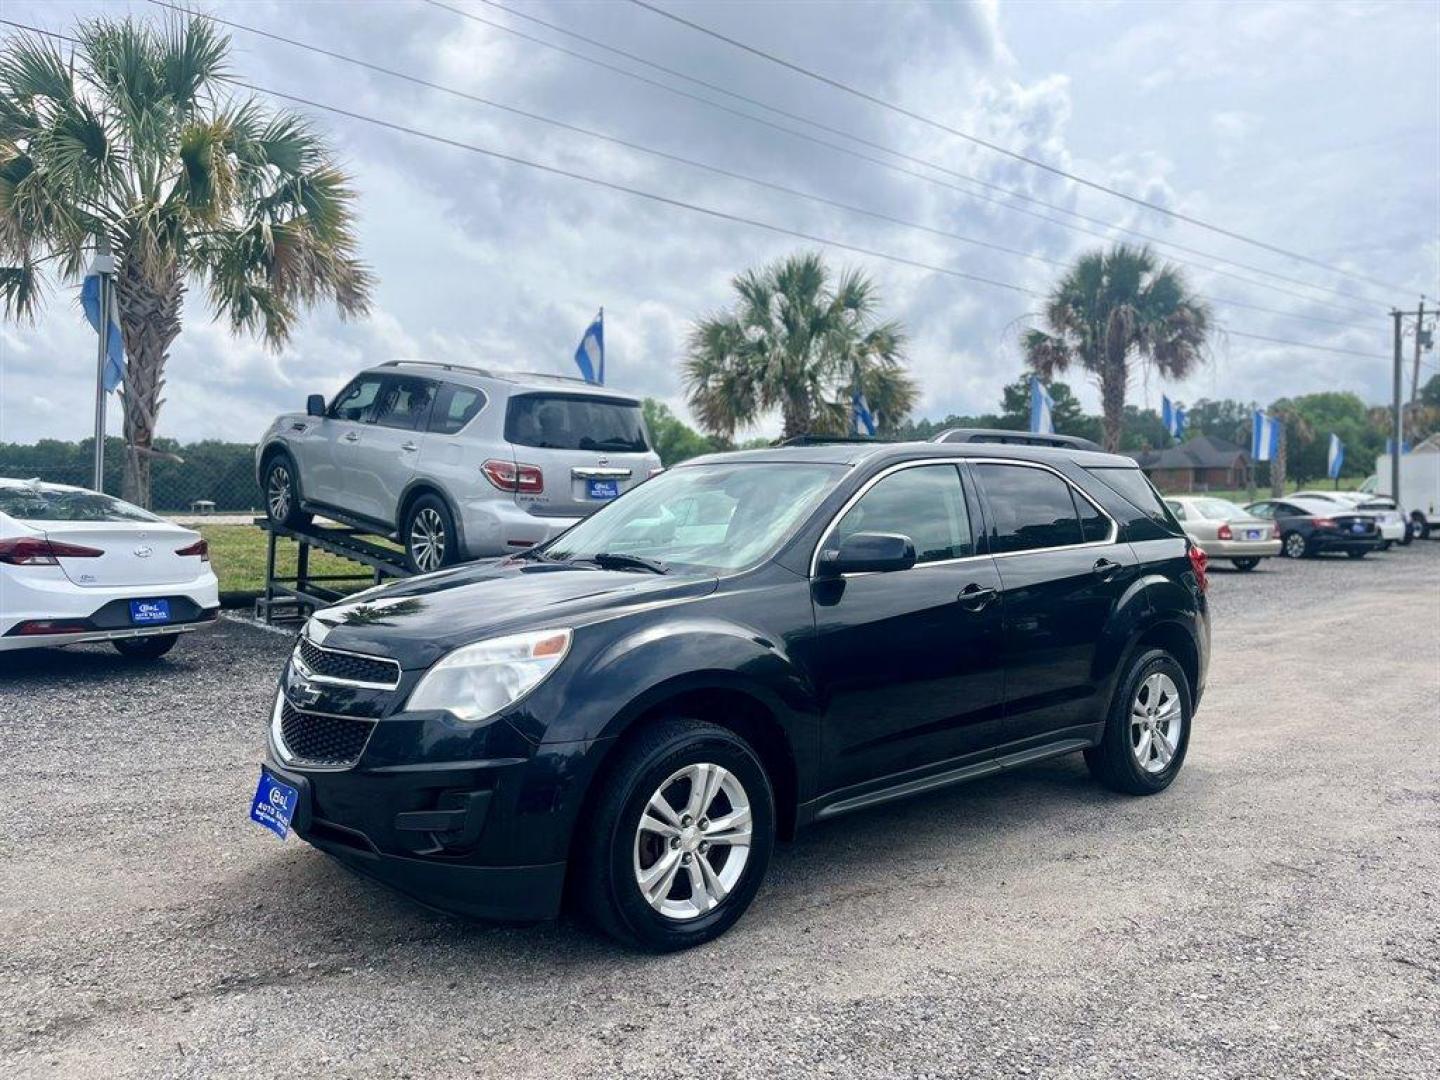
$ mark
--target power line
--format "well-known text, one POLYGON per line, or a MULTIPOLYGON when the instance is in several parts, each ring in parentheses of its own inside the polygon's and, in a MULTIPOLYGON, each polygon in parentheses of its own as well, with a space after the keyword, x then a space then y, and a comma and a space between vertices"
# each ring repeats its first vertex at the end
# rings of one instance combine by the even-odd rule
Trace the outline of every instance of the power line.
POLYGON ((1391 358, 1378 354, 1372 354, 1356 350, 1298 342, 1240 331, 1226 329, 1222 331, 1232 336, 1276 344, 1295 347, 1301 347, 1335 354, 1353 356, 1376 360, 1387 360, 1391 358))
POLYGON ((843 92, 1023 163, 1208 231, 1348 277, 1395 291, 1407 291, 1403 288, 1336 267, 1313 258, 1165 207, 992 142, 944 123, 728 36, 671 12, 645 0, 630 0, 638 7, 843 92))
MULTIPOLYGON (((1038 298, 1044 295, 1016 284, 864 247, 696 204, 524 158, 321 102, 232 78, 232 85, 426 140, 644 199, 717 219, 745 225, 827 246, 889 261, 1038 298)), ((1231 335, 1279 344, 1376 359, 1389 359, 1378 355, 1228 330, 1231 335)), ((0 23, 29 32, 78 44, 79 39, 0 17, 0 23)))
MULTIPOLYGON (((1364 298, 1327 286, 1298 279, 1100 219, 960 171, 778 107, 677 70, 492 0, 479 0, 490 7, 687 82, 961 180, 1055 212, 1144 240, 1157 247, 1176 250, 1352 301, 1366 302, 1364 298)), ((1098 239, 1109 241, 1109 236, 916 171, 723 104, 570 49, 439 0, 423 0, 430 5, 646 85, 822 147, 937 186, 1098 239)), ((1171 257, 1175 263, 1310 302, 1320 302, 1314 297, 1213 267, 1171 257)), ((1342 309, 1366 318, 1375 316, 1381 308, 1366 310, 1349 307, 1342 309)))
MULTIPOLYGON (((972 245, 1058 267, 1065 267, 1069 264, 1063 260, 938 228, 769 181, 711 164, 664 151, 503 103, 417 76, 283 35, 217 16, 192 12, 166 0, 148 0, 152 5, 210 20, 224 26, 298 48, 479 104, 642 153, 853 213, 972 245)), ((1205 296, 1200 297, 1222 305, 1251 310, 1281 317, 1338 326, 1354 326, 1343 321, 1284 311, 1220 297, 1205 296)))

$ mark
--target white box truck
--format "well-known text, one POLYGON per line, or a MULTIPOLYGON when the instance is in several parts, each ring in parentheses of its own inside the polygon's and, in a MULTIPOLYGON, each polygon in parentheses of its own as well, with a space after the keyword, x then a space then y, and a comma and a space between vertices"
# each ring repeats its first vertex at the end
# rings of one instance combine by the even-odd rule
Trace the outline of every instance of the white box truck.
MULTIPOLYGON (((1400 457, 1400 493, 1397 501, 1409 519, 1413 537, 1425 538, 1433 533, 1440 536, 1440 435, 1433 435, 1400 457)), ((1363 483, 1360 490, 1370 493, 1395 496, 1391 489, 1391 455, 1382 453, 1376 460, 1376 472, 1363 483)))

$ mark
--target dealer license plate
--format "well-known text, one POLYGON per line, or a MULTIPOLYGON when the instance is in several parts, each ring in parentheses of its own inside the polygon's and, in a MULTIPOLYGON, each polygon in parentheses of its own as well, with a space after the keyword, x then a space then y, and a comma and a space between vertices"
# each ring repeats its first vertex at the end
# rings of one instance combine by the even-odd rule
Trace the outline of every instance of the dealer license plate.
POLYGON ((1364 523, 1358 522, 1352 523, 1352 532, 1358 534, 1362 534, 1367 531, 1364 523))
POLYGON ((1261 530, 1247 530, 1246 535, 1247 540, 1257 540, 1261 539, 1261 530))
POLYGON ((162 624, 170 622, 171 618, 169 603, 167 599, 157 599, 153 600, 130 600, 129 607, 131 620, 133 625, 143 625, 162 624))
POLYGON ((251 820, 279 836, 282 840, 286 838, 299 800, 299 792, 296 788, 281 781, 262 769, 259 783, 253 799, 250 814, 251 820))
POLYGON ((588 498, 602 500, 614 499, 619 495, 618 480, 600 479, 591 479, 587 481, 588 498))

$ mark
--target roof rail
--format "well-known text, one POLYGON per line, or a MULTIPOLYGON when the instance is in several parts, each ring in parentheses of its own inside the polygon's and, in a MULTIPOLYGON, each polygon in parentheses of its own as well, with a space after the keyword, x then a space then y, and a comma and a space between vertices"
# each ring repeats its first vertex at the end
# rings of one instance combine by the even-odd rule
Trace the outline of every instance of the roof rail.
POLYGON ((1101 447, 1092 441, 1082 437, 1004 429, 964 428, 955 428, 942 431, 929 441, 936 443, 993 443, 1050 447, 1055 448, 1100 451, 1101 447))
POLYGON ((384 367, 417 366, 439 368, 445 370, 452 370, 465 371, 487 376, 493 376, 492 372, 487 369, 475 366, 447 362, 407 359, 386 361, 378 366, 384 367))
POLYGON ((833 444, 883 444, 893 441, 865 436, 851 436, 818 434, 806 433, 779 441, 774 445, 781 446, 809 446, 833 444))

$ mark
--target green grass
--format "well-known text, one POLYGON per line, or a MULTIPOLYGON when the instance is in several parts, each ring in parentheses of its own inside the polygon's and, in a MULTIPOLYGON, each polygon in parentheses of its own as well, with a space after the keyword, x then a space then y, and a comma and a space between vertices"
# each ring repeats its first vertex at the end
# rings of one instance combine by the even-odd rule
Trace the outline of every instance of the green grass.
MULTIPOLYGON (((267 534, 255 525, 202 525, 197 528, 209 544, 211 560, 222 593, 259 593, 264 591, 267 534)), ((370 584, 369 571, 359 564, 313 549, 310 556, 310 572, 317 575, 356 574, 357 578, 353 585, 342 582, 326 583, 330 587, 350 593, 370 584)), ((281 537, 277 542, 277 575, 294 576, 298 544, 281 537)))

